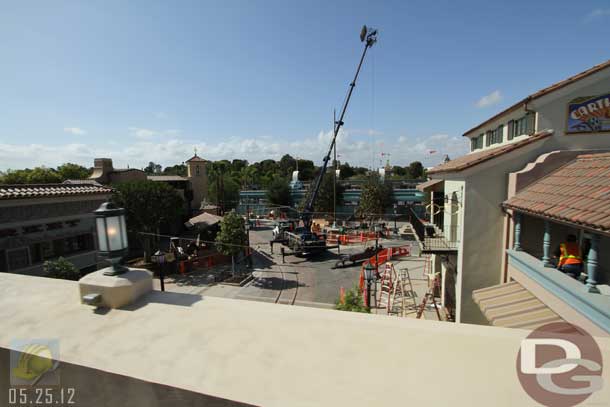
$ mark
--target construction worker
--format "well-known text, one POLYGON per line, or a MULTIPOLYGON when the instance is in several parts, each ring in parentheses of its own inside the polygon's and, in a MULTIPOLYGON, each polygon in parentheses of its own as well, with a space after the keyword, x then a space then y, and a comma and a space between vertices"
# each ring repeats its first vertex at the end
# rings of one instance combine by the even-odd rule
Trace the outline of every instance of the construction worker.
POLYGON ((566 242, 560 244, 559 248, 556 250, 555 254, 559 259, 557 266, 558 269, 568 275, 574 278, 578 278, 583 270, 583 263, 581 251, 576 235, 570 234, 566 237, 566 242))

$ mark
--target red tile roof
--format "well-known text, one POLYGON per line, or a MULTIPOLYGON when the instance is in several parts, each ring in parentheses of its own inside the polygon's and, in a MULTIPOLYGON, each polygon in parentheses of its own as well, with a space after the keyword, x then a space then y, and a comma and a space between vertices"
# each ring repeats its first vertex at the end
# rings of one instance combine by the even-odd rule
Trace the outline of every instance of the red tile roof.
POLYGON ((471 167, 496 157, 513 151, 530 144, 548 137, 553 134, 553 130, 544 130, 529 137, 519 141, 499 146, 495 148, 488 149, 477 152, 470 153, 447 162, 428 170, 428 174, 435 174, 447 172, 457 172, 471 167))
POLYGON ((583 226, 610 234, 610 153, 600 153, 582 155, 532 184, 503 203, 505 207, 532 214, 556 220, 583 226))
POLYGON ((532 94, 488 119, 464 133, 463 136, 464 136, 492 122, 498 118, 518 108, 527 103, 573 83, 581 79, 585 78, 606 68, 610 67, 610 60, 608 60, 580 73, 561 81, 551 85, 532 94))
POLYGON ((0 185, 0 200, 37 198, 46 197, 74 196, 78 195, 107 194, 111 193, 112 189, 107 187, 90 184, 21 184, 17 185, 0 185))
POLYGON ((194 156, 187 160, 185 161, 188 162, 207 162, 205 161, 207 160, 203 159, 195 154, 194 156))

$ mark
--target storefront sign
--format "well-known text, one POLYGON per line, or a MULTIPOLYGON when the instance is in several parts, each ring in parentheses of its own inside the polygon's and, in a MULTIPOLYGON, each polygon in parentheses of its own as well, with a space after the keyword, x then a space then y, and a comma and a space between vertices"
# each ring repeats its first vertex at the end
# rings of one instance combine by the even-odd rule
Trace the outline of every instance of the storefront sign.
POLYGON ((568 133, 584 133, 610 131, 610 92, 602 95, 583 97, 572 100, 568 106, 568 133))

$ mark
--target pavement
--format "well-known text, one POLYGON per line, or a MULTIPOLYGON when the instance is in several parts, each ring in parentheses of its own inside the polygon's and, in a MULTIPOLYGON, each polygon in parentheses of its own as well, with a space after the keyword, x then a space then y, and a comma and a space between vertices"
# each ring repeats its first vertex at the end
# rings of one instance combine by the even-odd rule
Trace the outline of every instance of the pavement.
MULTIPOLYGON (((334 308, 341 288, 348 290, 358 285, 362 264, 338 268, 334 268, 340 254, 344 254, 362 251, 368 245, 374 245, 374 242, 332 249, 325 253, 314 257, 306 258, 287 255, 282 259, 279 245, 275 246, 273 254, 268 241, 272 238, 271 229, 260 228, 250 232, 250 243, 256 250, 256 254, 253 258, 252 280, 244 286, 211 282, 207 277, 209 273, 196 271, 184 276, 180 275, 169 276, 165 280, 166 291, 207 296, 259 301, 291 305, 296 305, 320 308, 334 308)), ((419 255, 417 247, 413 245, 412 256, 393 260, 396 270, 408 268, 417 304, 421 302, 429 286, 424 272, 424 261, 419 255)), ((400 246, 410 243, 404 240, 380 239, 379 243, 385 247, 400 246)), ((424 314, 425 319, 437 319, 435 312, 427 309, 424 314)), ((373 308, 372 313, 385 314, 387 310, 373 308)), ((159 290, 159 281, 155 280, 155 288, 159 290)))

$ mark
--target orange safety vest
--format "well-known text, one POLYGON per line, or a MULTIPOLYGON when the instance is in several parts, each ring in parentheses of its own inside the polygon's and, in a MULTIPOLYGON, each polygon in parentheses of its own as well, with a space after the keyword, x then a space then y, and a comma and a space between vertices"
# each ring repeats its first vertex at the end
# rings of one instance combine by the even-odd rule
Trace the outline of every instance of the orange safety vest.
POLYGON ((582 259, 580 255, 580 248, 577 242, 569 242, 560 244, 560 256, 558 266, 562 266, 568 264, 582 264, 582 259))

